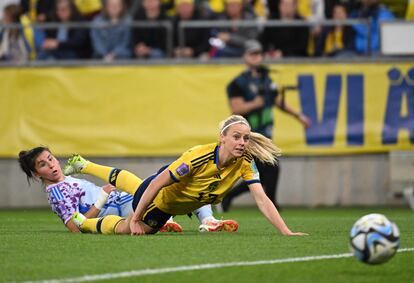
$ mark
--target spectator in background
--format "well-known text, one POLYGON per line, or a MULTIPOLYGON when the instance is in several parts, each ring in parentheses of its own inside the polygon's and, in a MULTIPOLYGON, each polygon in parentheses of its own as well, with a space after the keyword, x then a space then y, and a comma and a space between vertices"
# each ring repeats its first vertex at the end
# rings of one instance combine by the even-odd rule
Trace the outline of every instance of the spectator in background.
POLYGON ((0 29, 0 59, 12 61, 16 63, 36 59, 41 46, 44 40, 44 31, 37 28, 35 28, 31 25, 31 21, 27 15, 22 15, 21 12, 20 6, 16 4, 10 4, 5 7, 4 12, 4 17, 2 21, 5 24, 21 24, 23 28, 8 28, 0 29))
MULTIPOLYGON (((239 27, 235 24, 233 27, 220 29, 215 36, 210 42, 214 49, 210 54, 214 57, 242 57, 244 50, 244 45, 247 40, 256 38, 258 34, 258 31, 256 27, 250 28, 239 27)), ((225 13, 219 16, 218 20, 228 20, 232 22, 246 20, 255 20, 255 15, 244 9, 243 0, 225 0, 225 13)))
MULTIPOLYGON (((151 28, 143 27, 134 28, 132 37, 133 51, 137 58, 162 58, 166 56, 166 42, 167 32, 164 27, 151 28)), ((156 22, 170 19, 165 14, 164 10, 162 9, 160 0, 142 0, 142 6, 138 10, 134 18, 135 21, 139 21, 156 22)))
POLYGON ((32 22, 45 22, 48 18, 48 16, 52 13, 53 9, 53 6, 55 1, 51 0, 39 0, 35 1, 31 0, 21 0, 21 4, 22 12, 23 14, 27 14, 32 22))
MULTIPOLYGON (((267 5, 268 0, 242 0, 242 1, 244 5, 244 9, 255 15, 260 18, 266 18, 268 14, 268 10, 267 5)), ((217 14, 222 14, 225 10, 225 4, 226 0, 203 0, 204 4, 212 13, 217 14)), ((271 1, 275 1, 277 0, 273 0, 271 1)))
MULTIPOLYGON (((309 27, 266 27, 264 30, 260 38, 267 56, 273 58, 277 58, 293 56, 307 56, 307 49, 309 33, 309 27)), ((297 4, 296 0, 280 0, 279 7, 279 18, 274 18, 272 15, 272 19, 277 19, 286 22, 293 20, 303 20, 303 18, 297 14, 297 4)))
POLYGON ((208 29, 192 28, 188 28, 184 29, 184 33, 185 39, 184 46, 179 46, 179 40, 178 36, 179 30, 178 28, 181 21, 189 21, 200 20, 201 18, 199 10, 194 6, 194 0, 176 0, 175 3, 177 15, 174 18, 174 38, 175 44, 174 55, 177 57, 186 58, 197 57, 201 56, 206 55, 209 47, 208 43, 209 31, 208 29))
MULTIPOLYGON (((29 58, 28 44, 21 29, 17 28, 5 28, 0 30, 0 59, 9 61, 17 63, 27 61, 29 58)), ((3 10, 3 18, 1 22, 3 24, 15 24, 19 23, 20 10, 18 5, 14 4, 10 4, 5 6, 3 10)))
POLYGON ((364 19, 370 19, 370 24, 368 27, 363 24, 354 25, 355 35, 355 50, 360 54, 368 54, 368 50, 375 54, 379 51, 379 47, 380 42, 379 38, 380 28, 380 22, 387 20, 395 20, 394 15, 384 6, 379 4, 378 0, 362 0, 362 5, 360 9, 352 12, 351 14, 351 18, 364 19), (369 40, 368 35, 369 35, 368 28, 370 29, 370 33, 371 39, 369 43, 368 40, 369 40))
MULTIPOLYGON (((351 26, 336 25, 338 26, 327 26, 323 27, 320 35, 317 40, 316 49, 316 56, 351 56, 356 54, 353 52, 354 40, 354 32, 351 26)), ((332 14, 334 20, 342 21, 347 19, 347 13, 346 6, 342 4, 338 4, 334 6, 332 14)))
MULTIPOLYGON (((343 4, 355 6, 355 3, 361 0, 297 0, 298 12, 299 15, 309 20, 315 20, 327 18, 332 18, 333 6, 339 3, 343 4)), ((279 18, 279 6, 280 0, 268 0, 267 3, 269 14, 274 18, 279 18)))
POLYGON ((128 25, 130 22, 130 18, 127 14, 124 0, 105 0, 103 10, 100 15, 96 16, 93 22, 96 26, 91 31, 91 41, 93 49, 93 56, 96 58, 102 58, 109 63, 115 59, 124 58, 128 58, 132 55, 129 48, 130 44, 130 26, 128 25), (101 25, 107 25, 111 25, 107 27, 98 27, 101 25))
POLYGON ((92 19, 101 12, 102 6, 102 2, 106 0, 74 0, 74 2, 78 10, 85 19, 90 20, 92 19))
MULTIPOLYGON (((88 29, 82 28, 70 28, 63 25, 56 29, 50 29, 46 30, 46 38, 43 43, 42 46, 43 53, 40 59, 73 59, 86 58, 90 57, 90 46, 89 33, 88 29)), ((68 0, 56 0, 54 10, 50 20, 53 22, 57 22, 63 24, 73 22, 81 22, 85 20, 83 18, 80 14, 72 1, 68 0)))
POLYGON ((21 0, 3 0, 1 1, 0 2, 0 20, 4 19, 3 18, 4 13, 3 12, 5 7, 11 4, 16 4, 18 5, 20 1, 21 0))

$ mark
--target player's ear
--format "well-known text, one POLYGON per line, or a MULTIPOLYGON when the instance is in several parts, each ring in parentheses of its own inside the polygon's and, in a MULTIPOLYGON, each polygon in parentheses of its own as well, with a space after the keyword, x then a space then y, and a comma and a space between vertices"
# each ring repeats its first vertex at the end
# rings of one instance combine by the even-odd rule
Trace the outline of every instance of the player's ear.
POLYGON ((225 137, 222 132, 220 135, 220 143, 223 144, 224 144, 224 139, 225 137))

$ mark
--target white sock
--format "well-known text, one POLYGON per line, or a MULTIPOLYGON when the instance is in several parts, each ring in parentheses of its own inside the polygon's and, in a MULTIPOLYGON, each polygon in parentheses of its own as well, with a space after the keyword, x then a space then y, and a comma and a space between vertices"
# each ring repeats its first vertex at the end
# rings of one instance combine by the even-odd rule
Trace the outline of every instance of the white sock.
POLYGON ((206 205, 202 207, 194 211, 194 212, 199 220, 200 223, 203 224, 207 221, 212 221, 216 220, 213 215, 211 205, 206 205))

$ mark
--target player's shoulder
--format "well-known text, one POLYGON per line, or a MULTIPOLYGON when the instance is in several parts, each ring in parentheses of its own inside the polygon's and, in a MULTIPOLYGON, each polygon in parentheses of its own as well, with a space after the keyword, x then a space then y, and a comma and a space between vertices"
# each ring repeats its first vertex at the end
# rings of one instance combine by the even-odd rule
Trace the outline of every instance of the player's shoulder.
POLYGON ((194 165, 202 161, 208 160, 214 158, 215 152, 219 144, 215 143, 209 143, 211 144, 199 145, 194 147, 190 149, 186 152, 188 159, 191 163, 193 165, 194 165))
POLYGON ((254 162, 253 159, 253 155, 247 152, 245 152, 244 154, 243 152, 242 158, 243 162, 249 164, 253 162, 254 162))

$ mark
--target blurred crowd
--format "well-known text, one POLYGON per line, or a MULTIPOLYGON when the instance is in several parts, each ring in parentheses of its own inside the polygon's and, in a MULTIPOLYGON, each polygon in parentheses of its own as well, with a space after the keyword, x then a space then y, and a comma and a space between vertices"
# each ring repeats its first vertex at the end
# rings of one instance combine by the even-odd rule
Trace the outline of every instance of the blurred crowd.
MULTIPOLYGON (((29 60, 60 60, 92 58, 110 62, 117 59, 138 58, 142 59, 163 58, 199 58, 204 59, 242 57, 244 43, 250 39, 257 39, 262 43, 266 57, 272 58, 318 56, 343 56, 376 55, 379 50, 379 22, 385 20, 392 20, 397 17, 381 0, 2 0, 0 3, 1 17, 0 38, 0 58, 7 61, 22 62, 29 60), (308 22, 309 26, 290 26, 268 27, 260 25, 253 27, 235 26, 219 28, 186 28, 183 33, 185 40, 182 44, 179 40, 179 22, 199 20, 238 22, 242 20, 256 20, 261 23, 271 20, 278 20, 282 23, 288 23, 294 20, 308 22), (334 25, 321 25, 320 21, 331 19, 337 20, 358 19, 368 19, 370 24, 334 25), (172 24, 172 48, 168 48, 168 31, 163 25, 141 26, 131 25, 135 22, 153 23, 168 22, 172 24), (40 28, 33 23, 60 23, 57 28, 40 28), (92 25, 87 28, 67 25, 67 23, 84 23, 89 21, 92 25), (20 24, 11 27, 6 24, 20 24)), ((414 0, 403 0, 405 19, 414 19, 414 0)))

